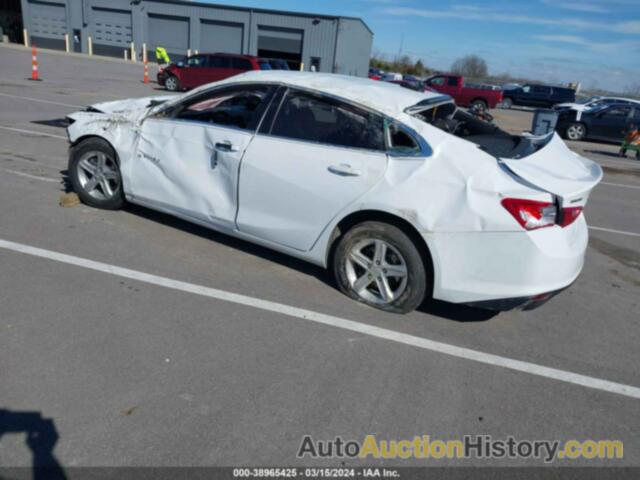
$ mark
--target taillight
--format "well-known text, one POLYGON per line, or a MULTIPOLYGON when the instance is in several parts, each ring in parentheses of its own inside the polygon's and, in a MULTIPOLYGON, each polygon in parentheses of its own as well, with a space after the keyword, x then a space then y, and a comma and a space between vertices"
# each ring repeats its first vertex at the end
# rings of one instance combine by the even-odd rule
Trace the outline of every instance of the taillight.
POLYGON ((562 209, 561 217, 559 224, 561 227, 565 227, 569 225, 575 221, 579 217, 583 210, 583 207, 568 207, 562 209))
POLYGON ((525 199, 505 198, 501 203, 506 210, 510 213, 522 227, 528 230, 532 230, 551 226, 555 225, 557 213, 555 205, 549 202, 544 202, 525 199))

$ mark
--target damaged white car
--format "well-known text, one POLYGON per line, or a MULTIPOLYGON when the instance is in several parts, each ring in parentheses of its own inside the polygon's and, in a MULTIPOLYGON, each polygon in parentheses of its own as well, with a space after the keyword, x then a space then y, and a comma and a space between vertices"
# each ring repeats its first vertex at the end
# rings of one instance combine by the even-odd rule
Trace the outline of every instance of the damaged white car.
POLYGON ((532 308, 571 284, 582 270, 588 236, 583 210, 590 192, 603 175, 597 164, 572 152, 554 132, 543 137, 513 136, 456 108, 449 97, 433 93, 420 93, 383 82, 328 74, 275 71, 248 73, 171 98, 141 99, 104 103, 70 115, 70 180, 83 202, 94 207, 118 209, 127 201, 149 207, 331 269, 342 292, 359 301, 390 312, 409 312, 428 297, 494 309, 532 308))

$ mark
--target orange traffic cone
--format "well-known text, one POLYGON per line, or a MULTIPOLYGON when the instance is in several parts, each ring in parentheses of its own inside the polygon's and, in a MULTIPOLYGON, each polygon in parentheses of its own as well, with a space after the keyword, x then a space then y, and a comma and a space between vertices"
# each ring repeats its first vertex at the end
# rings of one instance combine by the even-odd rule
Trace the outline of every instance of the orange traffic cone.
POLYGON ((29 80, 36 81, 40 81, 39 76, 38 66, 37 55, 37 51, 35 45, 33 45, 32 50, 32 70, 31 79, 29 80))
POLYGON ((145 59, 144 66, 144 77, 143 82, 145 83, 149 83, 149 70, 148 63, 145 59))

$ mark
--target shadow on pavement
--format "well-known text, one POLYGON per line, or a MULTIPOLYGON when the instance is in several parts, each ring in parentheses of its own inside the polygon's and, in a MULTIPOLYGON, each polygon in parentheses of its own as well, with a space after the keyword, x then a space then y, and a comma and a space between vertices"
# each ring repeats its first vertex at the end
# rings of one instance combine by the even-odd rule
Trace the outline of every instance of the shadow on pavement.
MULTIPOLYGON (((132 204, 127 204, 125 210, 130 213, 206 239, 215 241, 221 244, 264 259, 274 262, 318 279, 336 290, 336 295, 340 294, 331 275, 325 269, 287 255, 196 225, 169 215, 132 204)), ((423 313, 462 322, 486 321, 496 316, 499 312, 485 310, 463 305, 434 300, 429 300, 419 307, 418 311, 423 313)))
POLYGON ((498 315, 501 312, 482 309, 460 304, 456 304, 438 300, 431 299, 424 302, 417 310, 422 313, 460 322, 477 322, 486 321, 498 315))
POLYGON ((62 480, 67 478, 63 469, 56 458, 53 452, 59 436, 54 423, 52 419, 44 418, 40 412, 30 411, 12 411, 0 408, 0 441, 5 434, 26 434, 26 444, 32 453, 33 480, 62 480))

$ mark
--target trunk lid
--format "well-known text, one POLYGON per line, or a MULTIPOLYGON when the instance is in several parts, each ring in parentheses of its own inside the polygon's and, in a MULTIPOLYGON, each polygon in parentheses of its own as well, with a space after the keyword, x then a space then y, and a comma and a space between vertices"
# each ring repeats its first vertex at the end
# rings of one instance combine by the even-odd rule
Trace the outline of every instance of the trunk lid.
POLYGON ((523 158, 501 158, 500 162, 516 175, 535 186, 559 197, 562 206, 566 207, 577 206, 584 206, 592 189, 601 181, 603 173, 601 167, 596 163, 571 151, 558 135, 554 133, 550 141, 536 152, 523 158))

